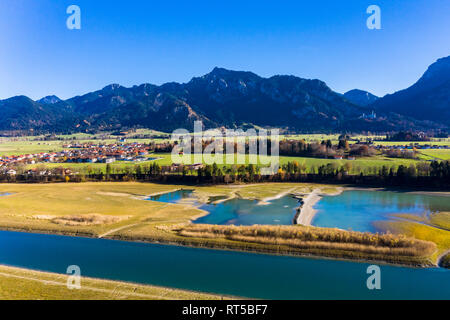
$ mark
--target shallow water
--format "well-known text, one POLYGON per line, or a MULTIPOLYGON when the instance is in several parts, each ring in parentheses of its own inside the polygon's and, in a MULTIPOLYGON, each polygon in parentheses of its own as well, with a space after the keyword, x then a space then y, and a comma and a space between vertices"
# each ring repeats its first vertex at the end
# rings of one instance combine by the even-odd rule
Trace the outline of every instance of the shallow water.
POLYGON ((291 225, 295 216, 297 207, 299 207, 299 201, 290 196, 286 196, 279 199, 272 200, 266 204, 262 204, 258 201, 254 200, 238 199, 234 199, 217 204, 210 204, 201 206, 200 208, 209 212, 209 215, 197 219, 194 223, 201 224, 236 225, 291 225))
POLYGON ((194 223, 201 224, 236 225, 250 226, 258 224, 279 225, 291 225, 295 216, 296 210, 299 206, 299 201, 290 196, 287 196, 273 200, 265 204, 261 204, 259 200, 233 199, 215 204, 211 203, 218 200, 223 200, 223 197, 211 197, 209 204, 201 204, 195 201, 195 197, 192 190, 179 190, 148 198, 147 200, 170 203, 180 203, 186 200, 191 200, 191 204, 196 205, 201 209, 209 212, 209 214, 194 221, 194 223))
POLYGON ((246 253, 119 241, 21 233, 0 231, 0 264, 58 273, 65 273, 69 265, 79 265, 83 276, 164 286, 213 293, 267 299, 450 299, 450 271, 438 268, 421 269, 387 266, 381 266, 381 290, 369 291, 366 286, 368 264, 352 262, 246 253))
MULTIPOLYGON (((197 224, 237 225, 292 225, 296 212, 296 208, 300 206, 299 201, 290 196, 285 196, 281 198, 273 200, 265 204, 261 204, 260 201, 244 199, 233 199, 215 204, 209 203, 207 204, 201 204, 194 202, 201 209, 209 212, 209 214, 194 221, 197 224)), ((151 196, 148 200, 171 203, 179 203, 187 199, 194 199, 193 192, 188 190, 181 190, 157 196, 151 196)), ((210 203, 221 199, 222 198, 215 197, 210 197, 210 203)))
POLYGON ((393 214, 402 214, 427 215, 433 212, 450 211, 450 197, 442 196, 426 195, 397 192, 365 190, 350 190, 336 196, 324 196, 314 207, 317 211, 311 225, 322 227, 333 227, 350 230, 365 232, 375 232, 379 231, 373 224, 377 221, 383 221, 396 219, 393 214))
MULTIPOLYGON (((379 232, 374 223, 380 221, 399 219, 393 214, 412 214, 420 216, 442 211, 450 211, 450 197, 385 191, 365 190, 350 190, 335 196, 325 196, 313 207, 318 211, 312 221, 312 225, 320 227, 337 228, 365 232, 379 232)), ((264 204, 257 200, 239 199, 233 199, 215 204, 201 204, 197 202, 192 190, 182 190, 151 197, 148 200, 171 203, 178 203, 189 200, 191 205, 196 205, 201 209, 209 212, 209 214, 193 222, 197 224, 240 225, 292 225, 296 210, 300 205, 298 200, 289 195, 276 199, 264 204)))
POLYGON ((171 203, 177 203, 183 200, 183 199, 192 198, 192 193, 194 193, 190 190, 180 190, 176 191, 162 194, 161 195, 151 196, 146 200, 148 200, 160 202, 171 203))

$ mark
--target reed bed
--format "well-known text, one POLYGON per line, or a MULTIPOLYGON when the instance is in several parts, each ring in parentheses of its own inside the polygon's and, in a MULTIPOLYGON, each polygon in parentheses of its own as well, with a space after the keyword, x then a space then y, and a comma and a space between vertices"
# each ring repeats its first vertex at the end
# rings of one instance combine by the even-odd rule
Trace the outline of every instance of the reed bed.
POLYGON ((219 239, 237 241, 244 243, 252 243, 273 246, 281 246, 289 248, 295 251, 320 252, 327 256, 362 256, 382 258, 387 258, 388 261, 416 258, 422 259, 428 257, 436 251, 436 245, 431 242, 419 240, 401 235, 385 234, 378 234, 355 232, 333 229, 299 226, 231 226, 197 225, 190 224, 177 230, 179 235, 190 238, 219 239))

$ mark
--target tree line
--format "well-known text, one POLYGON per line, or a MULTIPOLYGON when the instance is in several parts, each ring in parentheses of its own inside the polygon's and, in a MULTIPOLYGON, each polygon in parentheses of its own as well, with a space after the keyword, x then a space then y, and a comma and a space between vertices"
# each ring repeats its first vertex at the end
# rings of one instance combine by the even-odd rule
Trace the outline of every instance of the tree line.
POLYGON ((0 182, 74 182, 97 181, 140 181, 191 184, 220 184, 243 183, 276 182, 303 182, 328 183, 385 186, 389 185, 396 186, 405 186, 450 188, 450 161, 442 161, 424 162, 405 166, 391 167, 383 166, 368 172, 351 173, 351 169, 348 163, 343 165, 329 164, 321 165, 308 172, 306 166, 295 161, 286 163, 280 167, 277 173, 269 176, 261 175, 261 167, 252 164, 246 165, 237 165, 222 167, 216 164, 206 165, 201 168, 193 169, 187 166, 179 166, 175 169, 171 166, 161 166, 157 163, 129 166, 114 170, 108 165, 105 172, 95 170, 87 172, 72 174, 66 174, 64 170, 54 170, 52 174, 40 175, 19 174, 12 176, 4 174, 0 175, 0 182))

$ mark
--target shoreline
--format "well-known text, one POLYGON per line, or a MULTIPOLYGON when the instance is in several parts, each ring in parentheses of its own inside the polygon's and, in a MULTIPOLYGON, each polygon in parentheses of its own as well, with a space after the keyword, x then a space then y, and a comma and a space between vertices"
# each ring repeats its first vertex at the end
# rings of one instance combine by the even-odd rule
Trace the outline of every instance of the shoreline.
POLYGON ((437 259, 437 266, 441 268, 449 269, 449 267, 447 266, 443 266, 442 263, 446 256, 450 255, 450 250, 448 250, 444 252, 439 255, 437 259))
POLYGON ((294 217, 294 220, 295 224, 307 226, 311 226, 312 221, 317 211, 318 210, 314 209, 314 205, 318 203, 322 198, 317 190, 312 191, 308 196, 301 200, 303 203, 297 210, 297 214, 295 219, 294 217))
POLYGON ((270 202, 271 201, 279 199, 293 192, 296 188, 292 188, 288 190, 280 193, 276 195, 271 197, 267 197, 263 199, 258 202, 258 205, 268 205, 270 202))
POLYGON ((352 190, 349 188, 339 187, 337 192, 329 194, 323 194, 320 189, 315 189, 305 197, 300 200, 302 203, 300 207, 297 210, 296 216, 294 218, 294 224, 308 226, 312 226, 312 222, 317 212, 317 210, 313 207, 325 196, 336 196, 347 190, 352 190))
MULTIPOLYGON (((123 294, 130 296, 123 298, 126 300, 131 298, 134 300, 138 298, 146 300, 183 300, 175 295, 181 295, 189 297, 195 300, 200 299, 220 300, 248 299, 248 298, 234 296, 215 293, 204 292, 192 290, 173 287, 169 287, 143 283, 94 277, 82 276, 81 279, 82 283, 90 283, 82 286, 82 290, 94 292, 108 297, 120 288, 124 289, 123 294), (104 287, 109 285, 113 286, 111 291, 104 287), (97 283, 101 286, 96 287, 97 283)), ((67 286, 65 279, 71 275, 69 274, 59 273, 48 271, 15 266, 0 263, 0 277, 14 278, 20 281, 31 281, 35 283, 40 283, 45 286, 62 287, 67 286)))

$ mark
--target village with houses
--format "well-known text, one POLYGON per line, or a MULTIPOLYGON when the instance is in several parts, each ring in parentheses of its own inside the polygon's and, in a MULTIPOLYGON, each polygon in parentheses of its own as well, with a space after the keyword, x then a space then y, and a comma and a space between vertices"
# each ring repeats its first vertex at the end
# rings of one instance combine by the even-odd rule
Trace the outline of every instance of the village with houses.
MULTIPOLYGON (((33 153, 28 154, 0 156, 0 174, 11 176, 18 174, 17 167, 22 166, 31 167, 22 173, 29 175, 68 175, 75 174, 70 168, 64 168, 64 164, 93 164, 97 163, 112 164, 117 162, 138 163, 158 160, 159 158, 151 156, 156 152, 166 153, 171 152, 173 145, 169 142, 162 142, 157 144, 153 142, 146 143, 140 142, 128 142, 125 138, 111 143, 99 143, 74 141, 64 144, 61 151, 33 153), (60 162, 61 166, 52 170, 44 169, 38 170, 35 165, 55 164, 60 162)), ((400 142, 394 145, 375 145, 373 141, 367 142, 356 141, 351 147, 358 146, 367 145, 381 153, 394 157, 408 157, 415 154, 421 150, 436 149, 450 149, 450 145, 439 145, 432 142, 426 143, 415 143, 403 144, 400 142)), ((204 164, 197 164, 185 165, 173 163, 169 166, 165 166, 161 169, 166 172, 180 172, 184 169, 193 170, 197 170, 203 168, 204 164)), ((335 160, 356 160, 358 157, 350 153, 348 154, 336 154, 323 156, 335 160)))
MULTIPOLYGON (((74 143, 63 145, 64 150, 56 152, 44 152, 40 153, 6 156, 0 157, 0 173, 10 175, 14 175, 18 173, 12 168, 19 165, 30 165, 52 163, 103 163, 110 164, 119 161, 138 162, 156 160, 148 157, 150 152, 151 146, 147 144, 137 143, 110 144, 74 143)), ((35 174, 36 169, 30 169, 28 174, 35 174)), ((71 170, 65 168, 65 174, 70 174, 71 170)), ((38 173, 42 175, 48 174, 48 172, 45 171, 38 173)))
MULTIPOLYGON (((63 149, 62 151, 34 153, 19 155, 0 156, 0 174, 10 176, 14 176, 18 174, 17 167, 23 166, 32 168, 23 171, 25 175, 31 176, 70 175, 77 174, 77 172, 65 167, 64 164, 112 164, 117 162, 138 164, 144 162, 154 161, 163 159, 152 155, 155 152, 169 152, 173 148, 173 144, 166 142, 156 144, 154 143, 127 143, 125 139, 116 143, 105 144, 83 143, 75 142, 62 145, 63 149), (58 167, 55 167, 51 170, 45 167, 46 164, 62 164, 58 167), (39 163, 43 165, 41 169, 36 168, 39 163)), ((174 163, 169 166, 162 166, 161 169, 165 172, 178 172, 184 169, 191 170, 197 170, 203 168, 204 164, 196 164, 186 165, 174 163)))

